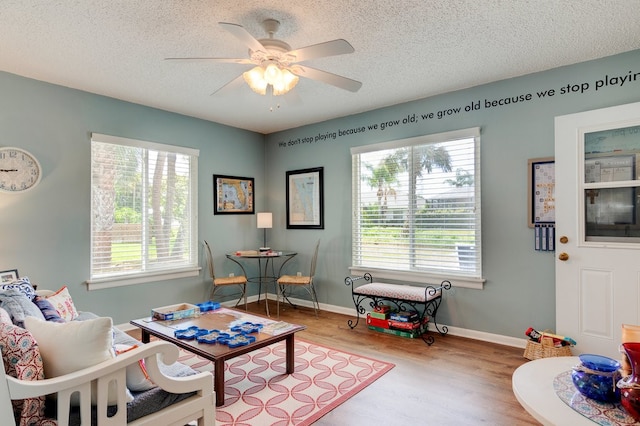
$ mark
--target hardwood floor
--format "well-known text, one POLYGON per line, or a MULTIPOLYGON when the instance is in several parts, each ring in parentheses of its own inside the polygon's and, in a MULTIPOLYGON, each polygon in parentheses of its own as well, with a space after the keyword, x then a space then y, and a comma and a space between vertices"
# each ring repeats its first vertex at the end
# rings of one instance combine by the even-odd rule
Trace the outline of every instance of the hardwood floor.
MULTIPOLYGON (((449 335, 443 337, 435 333, 435 343, 429 347, 420 339, 408 339, 369 330, 363 318, 353 331, 347 326, 347 320, 352 317, 321 310, 317 320, 312 309, 302 307, 295 309, 281 304, 280 320, 306 325, 308 329, 297 334, 300 338, 345 351, 368 356, 394 363, 395 367, 371 385, 319 420, 316 425, 336 426, 411 425, 535 425, 540 424, 525 411, 515 398, 511 386, 511 378, 513 371, 527 360, 523 356, 523 350, 449 335)), ((249 304, 248 311, 262 315, 265 311, 264 302, 249 304)), ((275 303, 271 301, 269 306, 273 318, 276 311, 275 303)))
MULTIPOLYGON (((420 339, 409 339, 368 330, 364 319, 351 331, 346 322, 352 317, 321 310, 317 320, 311 308, 295 308, 280 304, 280 320, 306 325, 307 329, 297 334, 299 338, 348 352, 371 357, 393 363, 395 367, 375 382, 317 421, 314 425, 323 426, 431 425, 538 425, 539 423, 525 411, 515 398, 511 386, 511 377, 514 370, 526 361, 521 349, 448 335, 444 337, 434 333, 435 343, 429 347, 420 339)), ((263 302, 248 304, 250 313, 265 315, 265 307, 263 302)), ((270 301, 269 310, 275 320, 276 305, 274 301, 270 301)))

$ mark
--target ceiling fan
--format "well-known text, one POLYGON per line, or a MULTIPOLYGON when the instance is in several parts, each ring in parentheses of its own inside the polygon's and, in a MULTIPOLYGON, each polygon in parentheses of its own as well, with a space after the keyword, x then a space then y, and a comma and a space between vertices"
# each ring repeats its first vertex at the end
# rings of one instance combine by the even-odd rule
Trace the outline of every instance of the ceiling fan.
POLYGON ((297 84, 299 76, 323 82, 348 91, 357 92, 363 86, 361 82, 325 71, 306 66, 299 63, 313 59, 350 53, 354 53, 354 49, 345 39, 337 39, 293 50, 286 42, 273 37, 279 28, 280 22, 274 19, 266 19, 262 24, 269 37, 264 39, 256 39, 241 25, 223 22, 219 24, 246 45, 249 49, 249 58, 217 58, 213 57, 171 58, 165 59, 175 61, 210 61, 254 65, 252 69, 244 73, 215 91, 212 95, 239 86, 243 79, 253 91, 262 95, 271 94, 276 95, 282 95, 288 92, 297 84))

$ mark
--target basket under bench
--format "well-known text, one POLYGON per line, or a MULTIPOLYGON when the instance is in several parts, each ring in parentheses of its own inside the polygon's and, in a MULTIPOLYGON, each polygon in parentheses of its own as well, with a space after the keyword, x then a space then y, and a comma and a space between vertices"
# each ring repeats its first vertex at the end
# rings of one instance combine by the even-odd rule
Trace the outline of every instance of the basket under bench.
MULTIPOLYGON (((448 334, 448 327, 437 324, 437 312, 443 299, 443 290, 451 289, 451 283, 446 279, 438 286, 429 285, 424 287, 378 282, 373 282, 372 274, 366 273, 361 276, 346 276, 345 285, 350 286, 353 300, 356 310, 356 320, 348 320, 348 326, 352 329, 358 325, 360 316, 367 312, 362 303, 368 300, 368 305, 373 309, 385 302, 391 303, 400 311, 406 311, 410 308, 418 312, 420 324, 426 317, 432 323, 440 335, 448 334), (365 284, 356 287, 355 283, 363 279, 365 284)), ((431 345, 435 340, 433 336, 425 332, 421 336, 427 345, 431 345)))

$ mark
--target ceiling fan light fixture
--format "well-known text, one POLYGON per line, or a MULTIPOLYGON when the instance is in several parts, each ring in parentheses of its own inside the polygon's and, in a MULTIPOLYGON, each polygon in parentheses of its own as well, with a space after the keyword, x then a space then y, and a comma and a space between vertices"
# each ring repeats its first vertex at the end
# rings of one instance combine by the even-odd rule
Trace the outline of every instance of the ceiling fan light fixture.
POLYGON ((281 69, 276 63, 270 63, 264 68, 260 66, 255 67, 247 72, 243 73, 243 77, 246 82, 253 91, 261 95, 266 95, 268 85, 272 85, 272 94, 276 96, 285 94, 295 87, 299 79, 298 77, 285 68, 281 69))
POLYGON ((269 63, 271 64, 267 65, 264 71, 264 78, 267 82, 273 86, 280 82, 282 78, 282 72, 278 66, 274 63, 269 63))
POLYGON ((266 89, 268 84, 264 77, 264 69, 260 66, 258 66, 248 71, 243 73, 243 77, 245 81, 253 91, 261 95, 266 95, 266 89))
POLYGON ((284 68, 281 72, 281 77, 279 81, 272 85, 273 87, 273 95, 277 96, 285 94, 294 88, 299 81, 299 77, 295 75, 288 70, 284 68))

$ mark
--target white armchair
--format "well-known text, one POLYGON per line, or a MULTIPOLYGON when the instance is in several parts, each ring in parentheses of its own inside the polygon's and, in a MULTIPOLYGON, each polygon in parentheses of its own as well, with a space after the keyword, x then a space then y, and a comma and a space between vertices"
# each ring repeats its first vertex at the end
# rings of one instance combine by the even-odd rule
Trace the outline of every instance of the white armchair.
POLYGON ((11 426, 15 426, 11 400, 19 400, 53 394, 57 395, 58 426, 68 425, 70 396, 77 391, 80 395, 81 425, 91 425, 92 382, 96 382, 94 400, 97 406, 97 422, 98 426, 127 424, 126 382, 125 377, 126 368, 143 358, 150 379, 161 388, 172 393, 186 393, 195 392, 195 395, 134 421, 129 425, 183 425, 196 420, 199 426, 215 425, 215 402, 212 377, 210 373, 200 373, 191 376, 174 378, 166 376, 161 372, 158 363, 158 357, 166 364, 171 364, 177 360, 179 352, 177 347, 167 342, 152 342, 129 351, 115 358, 85 369, 54 378, 28 381, 14 378, 6 375, 3 366, 0 370, 0 417, 11 426), (115 415, 107 417, 107 391, 112 380, 117 382, 117 391, 118 409, 115 415))

